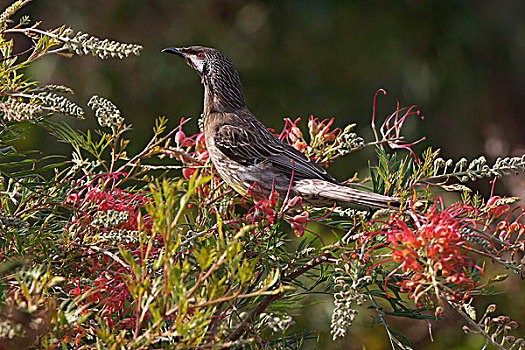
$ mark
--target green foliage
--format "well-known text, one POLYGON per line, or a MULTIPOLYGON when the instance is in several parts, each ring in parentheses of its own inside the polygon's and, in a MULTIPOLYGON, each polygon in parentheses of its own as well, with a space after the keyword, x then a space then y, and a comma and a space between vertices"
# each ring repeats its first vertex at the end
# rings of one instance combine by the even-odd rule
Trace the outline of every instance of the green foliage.
MULTIPOLYGON (((465 318, 471 330, 482 335, 491 346, 517 348, 522 340, 508 338, 516 323, 504 318, 477 319, 470 305, 472 296, 492 294, 503 276, 482 277, 487 257, 521 274, 524 231, 521 216, 502 216, 515 199, 492 197, 486 201, 464 185, 450 184, 445 180, 508 175, 509 171, 523 170, 523 158, 500 160, 491 168, 478 159, 472 166, 444 164, 430 148, 419 158, 386 152, 385 147, 410 149, 399 134, 402 121, 381 134, 382 138, 367 143, 353 132, 354 125, 330 131, 333 120, 310 119, 308 142, 294 121, 287 120, 281 138, 323 164, 364 147, 377 146, 377 159, 370 161, 370 176, 360 181, 355 175, 350 181, 375 192, 400 197, 402 207, 374 212, 352 208, 312 208, 281 201, 272 194, 266 199, 250 193, 240 197, 222 182, 209 160, 202 133, 187 138, 182 129, 186 121, 169 131, 167 118, 156 119, 151 138, 142 150, 129 155, 126 120, 113 102, 95 95, 88 103, 103 130, 79 131, 49 119, 53 112, 83 118, 84 110, 61 95, 73 92, 67 86, 43 85, 23 76, 23 69, 50 54, 124 58, 140 52, 140 46, 98 39, 64 27, 43 31, 26 19, 16 25, 8 19, 28 1, 15 1, 0 17, 0 124, 0 274, 1 278, 0 339, 1 348, 108 348, 121 349, 254 348, 299 348, 308 340, 318 341, 316 333, 292 328, 297 313, 318 293, 333 296, 335 305, 331 323, 333 340, 343 337, 365 304, 374 315, 371 324, 383 326, 393 349, 410 349, 410 339, 389 325, 389 319, 442 320, 443 307, 447 304, 465 318), (72 147, 71 160, 39 155, 38 151, 18 151, 13 145, 23 134, 22 124, 30 123, 72 147), (13 53, 13 41, 5 39, 4 33, 24 33, 34 42, 28 54, 13 53), (432 197, 431 185, 449 191, 462 191, 463 201, 450 205, 432 197)), ((399 108, 384 123, 398 115, 399 108)))

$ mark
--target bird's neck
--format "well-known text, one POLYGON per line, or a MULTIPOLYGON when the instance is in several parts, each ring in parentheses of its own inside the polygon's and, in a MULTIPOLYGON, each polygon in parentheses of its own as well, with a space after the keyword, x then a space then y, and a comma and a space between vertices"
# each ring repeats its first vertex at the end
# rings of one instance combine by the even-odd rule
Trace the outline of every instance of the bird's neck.
POLYGON ((213 77, 205 76, 203 80, 205 89, 204 94, 204 113, 205 115, 212 112, 232 112, 246 107, 241 84, 238 75, 227 74, 222 76, 220 75, 213 77))

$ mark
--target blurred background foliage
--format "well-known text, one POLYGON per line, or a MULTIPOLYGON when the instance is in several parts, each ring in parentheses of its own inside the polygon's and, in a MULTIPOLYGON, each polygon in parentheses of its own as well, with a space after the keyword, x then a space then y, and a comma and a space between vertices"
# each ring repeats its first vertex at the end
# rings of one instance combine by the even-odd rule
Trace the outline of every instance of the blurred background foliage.
MULTIPOLYGON (((524 125, 525 89, 525 0, 486 0, 384 1, 360 0, 349 1, 171 0, 35 0, 19 12, 43 20, 42 28, 53 28, 64 24, 99 37, 145 45, 142 55, 122 62, 117 60, 102 61, 86 56, 69 60, 61 57, 47 58, 32 66, 28 74, 43 82, 69 85, 77 92, 73 100, 84 106, 91 95, 98 94, 115 102, 133 126, 131 149, 140 149, 147 141, 156 116, 166 115, 174 127, 181 117, 194 117, 191 127, 197 130, 197 121, 202 109, 202 88, 194 72, 177 59, 160 53, 163 47, 198 44, 215 47, 225 52, 237 66, 243 81, 248 108, 268 126, 280 130, 283 116, 301 117, 305 125, 308 116, 335 117, 338 127, 356 121, 358 133, 370 141, 372 134, 369 126, 373 95, 380 86, 388 91, 388 96, 379 98, 378 115, 384 115, 395 110, 396 98, 404 106, 418 104, 426 118, 422 121, 414 120, 405 127, 405 134, 414 140, 426 135, 428 141, 415 147, 420 151, 429 146, 442 149, 442 155, 456 159, 484 154, 492 161, 498 156, 521 155, 525 153, 524 125)), ((311 306, 302 317, 297 317, 297 328, 324 330, 321 349, 358 349, 364 343, 367 349, 382 349, 386 346, 383 332, 378 325, 369 328, 371 319, 363 312, 344 343, 332 343, 328 334, 332 302, 311 306)), ((398 323, 416 349, 479 349, 482 340, 461 335, 461 324, 449 317, 445 322, 433 323, 435 342, 430 342, 426 322, 398 323)), ((525 296, 518 295, 517 278, 511 278, 503 289, 507 300, 497 297, 500 310, 522 320, 525 296)), ((42 149, 45 154, 70 152, 37 129, 28 129, 23 148, 42 149)), ((343 179, 366 167, 369 153, 342 158, 334 165, 332 171, 338 179, 343 179)), ((497 191, 510 195, 525 196, 525 176, 516 176, 500 181, 497 191)), ((95 118, 75 122, 73 127, 84 130, 95 127, 95 118)), ((489 188, 486 182, 481 184, 480 191, 487 195, 489 188)), ((483 309, 491 300, 485 298, 477 303, 483 309)))

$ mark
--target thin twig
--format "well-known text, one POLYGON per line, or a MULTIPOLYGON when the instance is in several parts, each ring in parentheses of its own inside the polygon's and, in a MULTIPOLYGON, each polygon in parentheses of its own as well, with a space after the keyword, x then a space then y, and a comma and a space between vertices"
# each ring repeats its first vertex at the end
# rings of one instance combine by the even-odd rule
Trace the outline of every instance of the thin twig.
MULTIPOLYGON (((235 330, 226 340, 229 341, 235 341, 239 339, 245 332, 252 320, 256 318, 260 314, 272 303, 284 296, 284 292, 280 292, 273 295, 269 295, 264 298, 250 313, 239 325, 235 330)), ((281 277, 283 282, 290 281, 296 278, 311 269, 329 260, 330 256, 326 253, 319 256, 313 258, 304 265, 281 277)))
POLYGON ((447 302, 452 309, 453 309, 466 320, 469 325, 470 326, 477 332, 481 334, 489 343, 498 349, 503 350, 507 350, 503 346, 499 344, 492 340, 491 336, 486 333, 469 315, 459 308, 447 300, 447 302))
POLYGON ((126 167, 132 167, 132 168, 136 167, 136 164, 138 160, 144 157, 150 153, 152 149, 153 148, 159 145, 164 142, 174 134, 179 129, 175 128, 163 137, 161 138, 157 141, 151 140, 148 144, 143 151, 138 154, 131 159, 125 164, 120 167, 116 172, 118 173, 123 172, 126 167))

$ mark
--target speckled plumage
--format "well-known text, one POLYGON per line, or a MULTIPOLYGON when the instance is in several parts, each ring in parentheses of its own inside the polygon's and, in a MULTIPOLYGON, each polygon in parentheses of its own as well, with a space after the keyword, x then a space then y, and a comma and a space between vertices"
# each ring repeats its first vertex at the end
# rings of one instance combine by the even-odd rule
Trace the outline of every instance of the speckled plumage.
POLYGON ((334 201, 348 202, 375 208, 387 208, 398 204, 397 198, 377 194, 354 189, 341 185, 324 169, 296 149, 278 139, 246 108, 240 79, 232 62, 221 52, 215 49, 198 46, 184 48, 169 48, 162 51, 176 54, 184 58, 189 65, 198 72, 205 89, 204 96, 203 126, 206 144, 211 159, 221 177, 239 193, 244 194, 250 189, 261 189, 266 196, 274 189, 278 192, 281 198, 297 196, 302 196, 304 202, 319 205, 333 204, 334 201))

